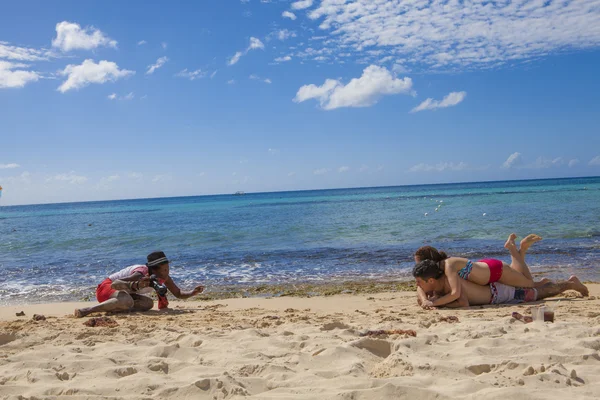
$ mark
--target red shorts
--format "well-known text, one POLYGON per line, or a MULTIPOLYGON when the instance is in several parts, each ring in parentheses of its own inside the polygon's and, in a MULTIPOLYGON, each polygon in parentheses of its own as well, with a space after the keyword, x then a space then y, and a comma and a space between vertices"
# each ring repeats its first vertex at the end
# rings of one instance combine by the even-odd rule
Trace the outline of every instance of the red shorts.
POLYGON ((490 272, 490 276, 488 284, 498 282, 501 278, 503 270, 503 262, 499 260, 495 259, 482 259, 477 262, 483 262, 487 264, 489 268, 490 272))
POLYGON ((96 291, 96 297, 99 303, 101 303, 109 299, 110 299, 111 295, 117 291, 111 288, 112 281, 108 278, 106 278, 103 282, 98 285, 96 291))

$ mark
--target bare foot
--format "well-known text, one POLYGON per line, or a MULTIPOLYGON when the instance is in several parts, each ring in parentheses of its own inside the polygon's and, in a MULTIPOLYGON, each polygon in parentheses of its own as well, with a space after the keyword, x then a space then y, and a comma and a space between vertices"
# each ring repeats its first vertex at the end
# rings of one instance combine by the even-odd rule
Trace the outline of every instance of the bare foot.
POLYGON ((573 290, 577 291, 585 297, 589 296, 589 291, 587 287, 581 283, 581 282, 576 276, 572 276, 567 280, 574 284, 574 286, 573 290))
POLYGON ((540 281, 534 282, 534 288, 540 287, 549 282, 550 282, 550 279, 546 278, 542 278, 540 281))
POLYGON ((511 247, 516 249, 516 246, 515 241, 517 237, 518 236, 514 233, 511 233, 508 238, 504 246, 505 248, 510 250, 511 247))
POLYGON ((76 318, 80 318, 84 317, 90 313, 86 310, 88 309, 75 309, 74 311, 74 315, 76 318))
POLYGON ((530 246, 537 242, 542 240, 542 237, 539 236, 535 234, 531 234, 527 236, 520 242, 520 251, 523 256, 526 253, 530 246))

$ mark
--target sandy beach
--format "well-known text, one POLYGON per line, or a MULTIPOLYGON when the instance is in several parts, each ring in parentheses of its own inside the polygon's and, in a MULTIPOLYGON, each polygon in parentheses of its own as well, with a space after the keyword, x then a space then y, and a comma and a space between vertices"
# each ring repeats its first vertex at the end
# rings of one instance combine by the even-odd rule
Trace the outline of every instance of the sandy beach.
POLYGON ((0 397, 4 399, 51 399, 67 396, 71 399, 236 399, 247 397, 262 399, 381 399, 403 398, 426 399, 596 399, 600 397, 600 299, 600 284, 590 285, 592 297, 584 299, 574 292, 567 292, 560 302, 552 298, 545 303, 556 305, 556 323, 525 323, 510 317, 513 310, 529 316, 531 305, 474 308, 467 310, 422 311, 415 303, 415 293, 406 291, 366 294, 312 297, 250 298, 203 301, 171 302, 172 309, 166 312, 153 311, 143 314, 117 314, 109 316, 119 325, 115 327, 89 327, 83 324, 90 318, 77 319, 71 316, 72 310, 83 303, 67 303, 3 307, 0 312, 0 397), (362 336, 367 330, 414 330, 416 334, 385 334, 362 336), (32 320, 33 314, 44 314, 46 320, 32 320), (26 316, 14 316, 22 310, 26 316))

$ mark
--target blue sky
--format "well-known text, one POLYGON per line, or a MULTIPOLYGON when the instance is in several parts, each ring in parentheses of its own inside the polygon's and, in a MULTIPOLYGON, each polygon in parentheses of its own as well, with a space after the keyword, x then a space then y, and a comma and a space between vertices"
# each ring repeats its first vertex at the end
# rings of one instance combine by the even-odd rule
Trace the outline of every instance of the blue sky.
POLYGON ((4 189, 1 205, 259 191, 266 191, 600 175, 600 29, 600 0, 572 1, 509 0, 492 2, 416 1, 298 1, 225 0, 194 2, 8 2, 0 16, 0 184, 4 189))

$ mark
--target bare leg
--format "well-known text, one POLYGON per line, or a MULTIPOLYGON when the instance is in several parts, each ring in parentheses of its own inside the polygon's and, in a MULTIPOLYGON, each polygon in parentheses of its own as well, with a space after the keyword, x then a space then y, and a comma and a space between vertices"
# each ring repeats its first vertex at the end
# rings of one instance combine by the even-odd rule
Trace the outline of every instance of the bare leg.
POLYGON ((127 292, 123 291, 117 291, 111 295, 111 298, 95 306, 87 308, 77 309, 74 312, 75 317, 81 318, 91 313, 98 312, 125 311, 129 311, 135 305, 134 300, 127 292))
POLYGON ((519 272, 527 278, 533 282, 533 278, 524 258, 524 253, 518 252, 515 242, 516 234, 512 233, 507 240, 504 246, 507 250, 508 249, 511 255, 511 263, 510 267, 515 270, 519 272))
POLYGON ((132 308, 131 307, 131 311, 147 311, 152 309, 153 307, 153 301, 150 297, 143 295, 133 293, 133 294, 129 295, 134 299, 134 304, 132 308))
MULTIPOLYGON (((537 242, 542 240, 542 237, 536 234, 530 234, 520 241, 520 248, 519 252, 524 260, 527 252, 531 245, 537 242)), ((551 281, 547 278, 541 278, 540 281, 534 282, 534 287, 537 288, 551 281)))
POLYGON ((576 276, 572 276, 566 281, 562 281, 556 282, 550 281, 539 287, 537 289, 538 294, 537 299, 540 300, 548 297, 552 297, 562 293, 568 290, 573 290, 577 291, 584 296, 587 297, 589 294, 588 288, 584 285, 581 282, 576 276))

